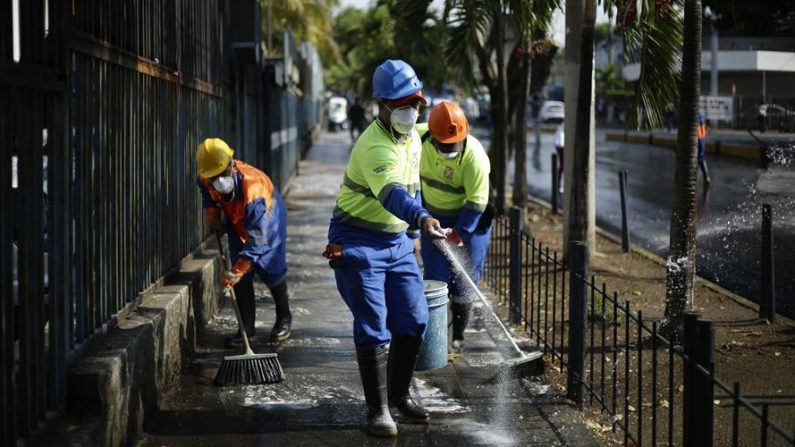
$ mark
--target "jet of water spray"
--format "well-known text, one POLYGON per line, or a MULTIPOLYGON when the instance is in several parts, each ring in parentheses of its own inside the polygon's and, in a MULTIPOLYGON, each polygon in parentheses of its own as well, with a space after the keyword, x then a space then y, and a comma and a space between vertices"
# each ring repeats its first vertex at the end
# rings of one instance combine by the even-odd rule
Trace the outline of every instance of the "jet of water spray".
POLYGON ((516 343, 508 330, 504 325, 501 320, 496 314, 488 301, 479 289, 468 273, 464 268, 458 256, 451 249, 448 242, 444 239, 436 239, 434 242, 435 246, 444 254, 451 263, 454 269, 458 272, 460 277, 464 279, 469 288, 480 300, 492 314, 495 320, 503 330, 506 336, 511 343, 513 347, 520 356, 525 357, 527 356, 519 347, 516 343))

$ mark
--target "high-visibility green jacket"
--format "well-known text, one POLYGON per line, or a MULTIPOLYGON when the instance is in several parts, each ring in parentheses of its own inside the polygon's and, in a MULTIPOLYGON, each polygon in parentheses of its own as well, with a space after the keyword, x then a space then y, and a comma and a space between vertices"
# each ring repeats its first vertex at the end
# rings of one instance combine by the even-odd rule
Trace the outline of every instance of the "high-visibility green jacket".
POLYGON ((399 141, 384 126, 379 120, 375 120, 359 137, 353 149, 337 199, 332 222, 332 233, 336 222, 362 229, 387 233, 402 233, 408 229, 411 237, 419 236, 418 228, 423 218, 427 217, 428 213, 421 205, 420 193, 419 165, 421 142, 416 130, 399 141))
MULTIPOLYGON (((435 218, 460 216, 465 209, 478 214, 485 210, 489 196, 489 182, 490 164, 488 156, 479 140, 470 134, 466 140, 464 150, 455 158, 447 159, 439 155, 433 144, 430 135, 423 137, 427 131, 427 123, 417 124, 418 135, 425 140, 422 144, 422 151, 420 165, 420 173, 424 206, 435 218)), ((471 231, 469 223, 462 223, 463 229, 471 231)))

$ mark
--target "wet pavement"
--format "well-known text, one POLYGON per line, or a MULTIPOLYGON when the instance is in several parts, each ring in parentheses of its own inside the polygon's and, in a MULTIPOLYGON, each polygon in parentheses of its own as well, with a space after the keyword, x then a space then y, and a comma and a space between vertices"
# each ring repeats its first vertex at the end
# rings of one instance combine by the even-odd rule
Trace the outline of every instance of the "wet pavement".
MULTIPOLYGON (((578 412, 556 394, 539 376, 495 383, 489 381, 501 362, 511 356, 508 342, 498 334, 493 323, 477 308, 468 332, 465 355, 441 369, 417 373, 411 390, 416 399, 432 412, 430 425, 409 424, 396 415, 400 434, 393 440, 374 439, 364 432, 366 414, 352 339, 352 317, 336 290, 333 274, 320 254, 326 242, 327 227, 349 151, 348 133, 324 134, 301 165, 301 169, 288 194, 288 248, 289 280, 294 321, 292 338, 275 347, 259 340, 254 346, 255 352, 277 352, 287 378, 280 384, 216 388, 211 382, 224 354, 223 338, 235 331, 234 315, 228 305, 212 323, 205 351, 192 362, 161 404, 161 412, 147 421, 141 446, 345 446, 355 445, 456 446, 496 445, 547 446, 597 446, 578 412)), ((257 282, 258 333, 266 335, 274 319, 273 304, 264 285, 257 282)))
MULTIPOLYGON (((699 274, 755 302, 759 293, 761 238, 761 203, 771 203, 774 217, 777 312, 795 318, 795 170, 792 157, 795 141, 780 138, 773 149, 773 161, 766 170, 744 161, 725 157, 708 156, 707 161, 712 182, 710 189, 704 189, 699 171, 697 217, 697 269, 699 274)), ((596 176, 596 212, 598 225, 616 234, 620 234, 620 199, 618 171, 628 169, 628 216, 631 241, 663 257, 667 256, 675 156, 671 149, 651 145, 606 141, 603 131, 597 131, 596 176)), ((543 134, 540 148, 536 149, 533 136, 528 134, 528 172, 531 194, 549 201, 551 187, 550 166, 553 151, 552 134, 543 134)))

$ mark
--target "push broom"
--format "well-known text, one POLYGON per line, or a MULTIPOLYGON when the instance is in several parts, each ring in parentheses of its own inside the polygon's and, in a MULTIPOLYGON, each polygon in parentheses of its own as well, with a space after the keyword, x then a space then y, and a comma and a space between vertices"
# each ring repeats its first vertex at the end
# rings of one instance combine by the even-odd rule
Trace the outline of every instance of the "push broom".
MULTIPOLYGON (((244 346, 244 353, 237 355, 224 357, 215 377, 214 382, 216 386, 277 383, 283 380, 284 374, 276 353, 257 354, 252 351, 242 320, 235 293, 233 287, 228 287, 227 290, 232 298, 232 302, 244 346)), ((215 232, 219 249, 227 270, 231 268, 229 259, 226 255, 222 245, 220 231, 215 232)))
POLYGON ((484 305, 489 311, 510 342, 512 347, 517 352, 518 356, 503 362, 499 367, 497 371, 490 381, 498 381, 515 377, 521 377, 538 373, 540 368, 538 361, 542 356, 542 353, 537 351, 528 354, 521 350, 508 330, 494 311, 486 299, 460 262, 456 254, 454 254, 444 239, 438 239, 433 242, 441 252, 442 251, 451 263, 453 267, 466 282, 469 287, 477 296, 484 305))

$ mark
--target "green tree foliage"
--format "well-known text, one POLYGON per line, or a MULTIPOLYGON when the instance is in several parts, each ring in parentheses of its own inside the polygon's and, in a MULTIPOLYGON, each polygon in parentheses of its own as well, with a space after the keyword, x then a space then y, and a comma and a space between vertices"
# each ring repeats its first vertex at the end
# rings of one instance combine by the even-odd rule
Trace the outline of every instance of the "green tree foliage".
POLYGON ((326 66, 335 63, 341 54, 332 34, 333 21, 330 9, 339 6, 339 0, 260 0, 261 8, 263 12, 262 23, 262 32, 267 42, 267 37, 269 22, 271 27, 270 31, 272 42, 272 48, 268 48, 269 54, 281 54, 283 46, 283 30, 289 27, 293 32, 297 41, 311 43, 318 51, 323 61, 326 66), (270 22, 267 18, 270 13, 270 22))
POLYGON ((596 68, 595 71, 596 96, 616 100, 624 100, 634 98, 634 93, 625 89, 625 80, 618 65, 614 64, 603 68, 596 68))
POLYGON ((332 34, 340 49, 341 57, 337 63, 328 68, 326 81, 330 88, 337 91, 347 91, 361 97, 369 97, 371 93, 371 79, 374 69, 386 59, 401 59, 410 63, 428 88, 440 88, 451 81, 442 43, 446 34, 445 26, 428 7, 431 2, 423 0, 425 8, 397 0, 380 0, 367 11, 351 7, 344 9, 336 16, 332 34))
POLYGON ((656 128, 664 125, 664 112, 668 104, 674 102, 678 96, 676 90, 679 82, 681 53, 683 38, 682 0, 604 0, 603 5, 608 12, 615 5, 618 11, 617 21, 624 36, 624 54, 640 62, 641 66, 640 77, 635 89, 635 105, 630 124, 635 126, 656 128))
POLYGON ((461 76, 471 84, 487 86, 491 99, 491 113, 493 121, 490 155, 492 162, 492 179, 496 192, 495 203, 499 210, 505 207, 504 182, 506 178, 505 168, 509 155, 512 151, 518 154, 517 148, 521 148, 522 152, 517 160, 514 197, 515 204, 522 205, 527 195, 524 162, 525 117, 528 92, 533 88, 543 84, 549 73, 549 66, 558 48, 546 38, 553 11, 561 6, 559 0, 446 0, 444 18, 449 28, 445 44, 448 64, 462 69, 461 76), (509 32, 515 39, 512 48, 505 48, 502 42, 509 32), (500 50, 505 50, 506 68, 500 67, 497 61, 501 59, 500 50), (533 75, 529 85, 526 81, 531 71, 533 75))
POLYGON ((608 39, 610 31, 610 23, 605 22, 595 24, 594 35, 594 41, 599 42, 608 39))

